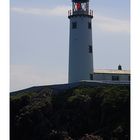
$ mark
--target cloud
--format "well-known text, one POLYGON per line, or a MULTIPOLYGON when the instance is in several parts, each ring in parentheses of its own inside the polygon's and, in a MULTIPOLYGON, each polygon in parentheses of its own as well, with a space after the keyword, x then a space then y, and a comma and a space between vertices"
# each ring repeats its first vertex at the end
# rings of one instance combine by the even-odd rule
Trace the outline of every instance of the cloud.
MULTIPOLYGON (((129 21, 125 20, 122 20, 111 17, 96 15, 94 21, 94 25, 95 23, 97 27, 101 30, 108 32, 116 32, 114 33, 122 32, 129 33, 130 31, 130 25, 129 21)), ((66 17, 67 15, 67 11, 72 8, 71 7, 63 5, 64 6, 59 6, 52 8, 31 8, 15 7, 11 7, 11 11, 14 12, 22 14, 28 14, 40 16, 62 16, 66 17)))
POLYGON ((66 83, 67 79, 66 75, 64 73, 60 72, 56 72, 52 70, 53 71, 47 71, 47 73, 45 73, 41 71, 40 71, 35 67, 28 65, 11 65, 10 72, 10 90, 12 91, 19 90, 30 87, 34 86, 43 85, 57 84, 62 83, 66 83))
POLYGON ((30 8, 16 7, 11 7, 11 11, 14 12, 24 14, 29 14, 43 16, 66 16, 67 15, 67 11, 71 8, 68 6, 57 6, 57 7, 49 9, 50 8, 30 8))
POLYGON ((122 32, 129 33, 130 31, 130 22, 126 20, 122 20, 109 17, 102 16, 98 16, 97 14, 97 18, 96 16, 94 21, 96 25, 98 28, 107 32, 117 32, 115 33, 119 32, 118 33, 122 32))

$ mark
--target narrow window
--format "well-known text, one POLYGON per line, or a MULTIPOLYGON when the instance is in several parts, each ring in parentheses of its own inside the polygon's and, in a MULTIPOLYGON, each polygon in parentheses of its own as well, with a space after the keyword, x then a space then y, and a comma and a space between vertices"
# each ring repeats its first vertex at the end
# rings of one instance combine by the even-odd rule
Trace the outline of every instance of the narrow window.
POLYGON ((112 81, 119 81, 119 76, 112 76, 112 81))
POLYGON ((128 81, 132 80, 131 79, 130 75, 129 77, 128 75, 128 81))
POLYGON ((90 80, 93 80, 93 74, 90 74, 90 80))
POLYGON ((72 29, 76 29, 77 27, 77 22, 72 22, 72 29))
POLYGON ((91 22, 88 22, 88 29, 91 29, 91 22))
POLYGON ((93 46, 89 45, 89 53, 92 53, 92 47, 93 46))

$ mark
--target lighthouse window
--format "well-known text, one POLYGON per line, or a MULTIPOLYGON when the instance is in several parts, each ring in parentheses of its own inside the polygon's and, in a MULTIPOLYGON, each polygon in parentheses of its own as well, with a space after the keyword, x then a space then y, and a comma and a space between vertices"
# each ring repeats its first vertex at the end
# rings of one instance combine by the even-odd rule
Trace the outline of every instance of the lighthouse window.
POLYGON ((90 74, 90 80, 93 80, 93 74, 90 74))
POLYGON ((76 29, 77 27, 77 22, 73 22, 72 25, 72 29, 76 29))
POLYGON ((88 28, 91 29, 91 22, 88 23, 88 28))
POLYGON ((89 53, 92 53, 92 47, 93 46, 89 45, 89 53))

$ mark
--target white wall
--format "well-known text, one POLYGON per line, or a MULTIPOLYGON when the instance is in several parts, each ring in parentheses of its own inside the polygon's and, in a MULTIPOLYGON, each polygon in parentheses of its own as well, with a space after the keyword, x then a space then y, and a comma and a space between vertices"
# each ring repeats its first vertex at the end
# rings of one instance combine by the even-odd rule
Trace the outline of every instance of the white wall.
POLYGON ((89 45, 92 45, 92 49, 93 51, 92 38, 92 28, 90 29, 88 29, 88 22, 91 22, 91 17, 85 16, 75 16, 70 18, 70 36, 69 53, 69 83, 74 82, 78 82, 82 80, 90 80, 90 72, 92 75, 93 71, 93 53, 89 53, 89 45), (77 29, 72 29, 72 22, 77 22, 77 29))
POLYGON ((129 81, 129 76, 131 75, 127 74, 106 74, 102 73, 104 74, 99 73, 101 74, 94 73, 94 80, 107 81, 112 81, 112 76, 119 76, 119 81, 129 81))

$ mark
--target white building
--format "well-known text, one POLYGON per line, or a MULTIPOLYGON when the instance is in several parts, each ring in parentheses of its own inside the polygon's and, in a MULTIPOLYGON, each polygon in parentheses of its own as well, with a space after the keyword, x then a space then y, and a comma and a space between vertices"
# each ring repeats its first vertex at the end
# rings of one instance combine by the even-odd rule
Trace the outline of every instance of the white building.
POLYGON ((72 10, 69 10, 68 15, 69 20, 70 18, 70 31, 69 50, 69 83, 92 80, 96 81, 111 82, 128 82, 129 84, 130 78, 130 71, 124 70, 123 71, 121 65, 118 66, 118 70, 94 70, 93 67, 93 55, 92 36, 92 25, 93 11, 89 9, 89 0, 72 0, 72 10))
POLYGON ((117 82, 130 82, 130 71, 128 70, 122 70, 121 66, 119 64, 118 69, 119 70, 111 70, 107 69, 105 70, 101 69, 103 70, 95 70, 93 75, 94 75, 93 79, 99 81, 110 82, 108 81, 117 82))
POLYGON ((92 23, 93 13, 90 9, 89 11, 89 0, 72 0, 72 10, 69 11, 69 13, 68 17, 70 20, 70 33, 69 52, 69 83, 78 82, 82 80, 93 80, 93 65, 92 40, 92 23))

